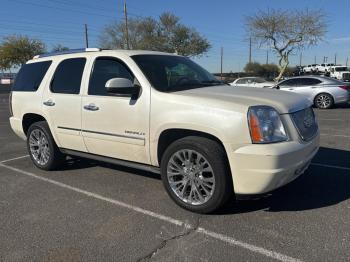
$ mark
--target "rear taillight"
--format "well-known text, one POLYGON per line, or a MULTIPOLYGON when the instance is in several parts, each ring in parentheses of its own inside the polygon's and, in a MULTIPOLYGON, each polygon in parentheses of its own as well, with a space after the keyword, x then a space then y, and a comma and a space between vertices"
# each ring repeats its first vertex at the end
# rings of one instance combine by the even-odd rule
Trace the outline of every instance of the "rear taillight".
POLYGON ((13 115, 12 104, 12 91, 10 91, 9 100, 9 107, 10 117, 14 116, 13 115))
POLYGON ((338 87, 344 90, 350 91, 350 86, 340 86, 338 87))

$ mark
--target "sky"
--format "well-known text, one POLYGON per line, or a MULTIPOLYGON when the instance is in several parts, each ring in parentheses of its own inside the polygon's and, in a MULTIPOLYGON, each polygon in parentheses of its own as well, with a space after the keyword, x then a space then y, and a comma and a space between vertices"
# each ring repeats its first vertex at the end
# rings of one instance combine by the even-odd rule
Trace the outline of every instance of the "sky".
MULTIPOLYGON (((169 11, 179 17, 181 22, 196 29, 200 34, 208 39, 212 46, 208 53, 194 60, 211 72, 220 72, 220 48, 224 49, 223 72, 238 71, 243 69, 248 60, 249 54, 249 45, 244 25, 245 16, 252 15, 260 10, 265 10, 273 8, 290 10, 315 9, 323 9, 327 15, 328 29, 324 42, 315 47, 304 49, 302 55, 302 64, 313 64, 316 58, 316 63, 323 63, 323 57, 328 57, 328 62, 333 62, 336 53, 338 63, 346 63, 348 56, 350 59, 350 31, 349 20, 350 0, 331 1, 327 0, 295 0, 291 1, 273 0, 219 0, 215 1, 201 0, 178 0, 174 1, 154 0, 127 0, 129 17, 140 17, 151 16, 156 18, 163 12, 169 11)), ((123 18, 123 0, 0 0, 0 40, 7 35, 20 34, 40 39, 46 43, 48 51, 58 44, 73 48, 80 48, 85 47, 84 24, 88 25, 90 47, 98 46, 100 33, 107 24, 123 18)), ((267 50, 254 45, 252 52, 252 60, 262 63, 266 62, 267 50)), ((299 54, 295 54, 291 59, 291 65, 299 65, 299 54)), ((269 50, 269 62, 277 62, 275 55, 269 50)))

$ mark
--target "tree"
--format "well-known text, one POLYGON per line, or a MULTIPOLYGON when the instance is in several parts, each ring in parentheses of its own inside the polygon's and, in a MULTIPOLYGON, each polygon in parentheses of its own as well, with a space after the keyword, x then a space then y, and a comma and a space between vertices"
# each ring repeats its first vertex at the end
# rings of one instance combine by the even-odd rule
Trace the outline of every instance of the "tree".
POLYGON ((279 76, 274 80, 279 81, 289 64, 289 56, 293 54, 294 51, 315 45, 322 41, 326 32, 327 25, 326 27, 325 15, 322 10, 316 10, 312 11, 306 10, 302 11, 278 10, 273 9, 266 11, 261 11, 254 15, 246 17, 246 25, 248 33, 253 40, 261 46, 265 45, 270 48, 276 53, 279 60, 279 76))
POLYGON ((3 56, 2 54, 2 50, 0 48, 0 70, 3 72, 11 69, 11 65, 10 61, 3 56))
POLYGON ((266 77, 264 78, 270 79, 273 77, 275 77, 278 73, 279 70, 277 65, 275 64, 261 64, 257 62, 253 62, 251 63, 247 63, 244 69, 244 71, 250 75, 257 76, 266 77))
POLYGON ((25 63, 36 55, 41 54, 45 52, 45 44, 39 40, 33 39, 28 38, 30 37, 24 36, 18 36, 14 35, 10 36, 4 38, 4 39, 0 45, 0 63, 10 68, 20 66, 25 63))
POLYGON ((52 49, 52 52, 57 52, 68 51, 69 49, 69 48, 60 44, 55 45, 52 49))
MULTIPOLYGON (((129 48, 132 49, 151 50, 168 52, 188 56, 199 56, 207 52, 211 46, 207 39, 203 37, 194 29, 186 26, 180 23, 180 19, 171 13, 163 13, 158 20, 151 17, 141 18, 130 18, 128 22, 129 48)), ((100 45, 102 48, 117 49, 126 49, 125 28, 125 22, 115 22, 105 27, 100 37, 100 45)))

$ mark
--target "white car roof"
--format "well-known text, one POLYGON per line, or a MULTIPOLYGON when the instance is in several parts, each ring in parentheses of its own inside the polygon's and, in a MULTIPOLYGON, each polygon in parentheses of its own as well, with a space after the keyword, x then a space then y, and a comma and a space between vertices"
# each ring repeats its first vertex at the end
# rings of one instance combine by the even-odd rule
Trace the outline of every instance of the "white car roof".
POLYGON ((69 58, 73 58, 75 57, 85 55, 83 56, 88 56, 92 54, 94 55, 98 53, 104 56, 122 55, 126 56, 141 55, 164 55, 179 56, 179 55, 171 53, 161 52, 157 51, 137 50, 105 50, 97 48, 89 48, 85 49, 81 49, 71 50, 60 52, 47 53, 47 54, 40 55, 33 57, 34 58, 26 63, 30 63, 51 60, 69 58))

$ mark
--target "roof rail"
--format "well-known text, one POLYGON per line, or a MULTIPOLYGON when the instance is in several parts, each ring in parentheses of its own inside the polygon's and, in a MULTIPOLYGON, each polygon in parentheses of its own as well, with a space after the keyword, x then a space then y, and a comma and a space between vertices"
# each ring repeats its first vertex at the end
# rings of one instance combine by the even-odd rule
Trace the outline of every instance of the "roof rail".
POLYGON ((38 58, 54 56, 59 55, 70 54, 86 52, 92 52, 101 51, 101 49, 99 48, 82 48, 80 49, 72 49, 64 51, 53 52, 37 55, 32 58, 34 59, 38 59, 38 58))

